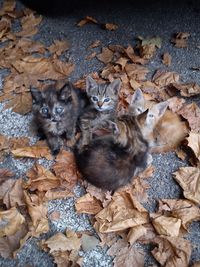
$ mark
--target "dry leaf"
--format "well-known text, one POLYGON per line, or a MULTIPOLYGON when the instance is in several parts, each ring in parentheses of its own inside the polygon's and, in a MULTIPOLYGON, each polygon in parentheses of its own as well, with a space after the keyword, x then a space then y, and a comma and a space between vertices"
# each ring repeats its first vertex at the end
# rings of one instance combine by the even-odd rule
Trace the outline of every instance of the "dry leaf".
POLYGON ((102 233, 106 233, 118 231, 122 230, 139 225, 143 224, 148 222, 148 214, 146 210, 144 208, 129 192, 124 191, 124 192, 115 193, 112 198, 112 199, 106 208, 105 208, 101 211, 95 216, 96 220, 95 226, 96 230, 102 233))
POLYGON ((0 222, 1 226, 0 231, 0 237, 8 236, 13 235, 18 231, 20 227, 25 221, 25 219, 15 207, 5 211, 0 211, 0 222))
POLYGON ((94 58, 95 56, 96 58, 96 54, 98 53, 94 52, 85 57, 86 60, 90 60, 94 58))
POLYGON ((149 59, 153 57, 155 53, 156 49, 157 48, 161 48, 161 44, 162 42, 161 38, 157 36, 158 37, 149 38, 145 39, 141 37, 138 38, 142 41, 140 41, 139 50, 140 48, 140 53, 141 57, 145 59, 149 59))
POLYGON ((71 188, 76 184, 78 177, 77 170, 75 162, 74 154, 68 151, 66 151, 62 150, 57 156, 56 158, 56 162, 53 166, 53 169, 57 177, 58 177, 62 180, 64 180, 68 182, 68 187, 71 188))
POLYGON ((25 190, 24 192, 24 196, 28 211, 29 214, 31 218, 32 222, 33 229, 31 229, 31 234, 36 237, 43 233, 45 233, 49 231, 49 226, 47 216, 47 211, 48 211, 46 203, 40 203, 39 200, 38 196, 35 194, 28 194, 25 190))
MULTIPOLYGON (((5 109, 13 108, 12 109, 12 111, 20 114, 24 115, 30 112, 32 108, 32 98, 30 92, 22 92, 18 94, 17 94, 10 100, 8 104, 6 104, 5 109)), ((26 90, 25 87, 24 90, 26 90)))
POLYGON ((83 234, 81 238, 81 242, 82 250, 85 252, 95 248, 100 243, 99 239, 98 239, 94 236, 86 235, 88 234, 83 234))
POLYGON ((117 29, 118 29, 118 25, 116 24, 111 23, 108 23, 104 24, 104 27, 106 30, 113 31, 117 29))
POLYGON ((93 42, 88 48, 88 49, 95 48, 99 46, 100 46, 101 42, 100 40, 97 40, 93 42))
POLYGON ((200 209, 195 204, 188 200, 182 199, 161 199, 163 200, 159 200, 159 207, 158 212, 177 218, 181 219, 182 226, 187 230, 188 226, 191 222, 196 221, 200 219, 200 209))
POLYGON ((174 82, 173 87, 176 89, 180 91, 181 96, 188 97, 198 95, 200 94, 200 86, 198 84, 194 83, 187 83, 185 84, 175 83, 174 82))
POLYGON ((20 37, 29 37, 36 34, 38 31, 38 29, 36 27, 40 24, 42 20, 42 16, 34 17, 36 16, 32 13, 31 13, 26 16, 22 17, 21 21, 22 27, 22 31, 16 33, 17 36, 20 37))
POLYGON ((26 175, 29 179, 26 183, 26 188, 31 189, 29 190, 35 191, 36 189, 40 191, 47 191, 53 188, 55 188, 59 186, 60 185, 60 181, 59 180, 50 170, 46 169, 41 165, 37 163, 33 166, 33 168, 29 170, 26 174, 26 175))
POLYGON ((127 240, 131 245, 137 241, 138 239, 144 235, 146 235, 147 231, 147 229, 142 225, 137 225, 139 226, 132 227, 129 231, 127 236, 127 240))
POLYGON ((200 133, 190 132, 189 135, 190 136, 185 139, 189 142, 188 143, 187 145, 191 148, 195 155, 195 156, 198 160, 200 163, 200 133))
POLYGON ((21 206, 25 205, 23 192, 22 183, 22 178, 16 180, 12 179, 6 180, 2 186, 0 192, 2 198, 2 190, 5 189, 6 189, 3 194, 3 203, 6 205, 7 209, 11 208, 17 205, 20 206, 21 206))
POLYGON ((137 64, 126 64, 125 67, 125 71, 127 74, 130 80, 131 79, 138 81, 144 80, 146 78, 146 74, 150 71, 148 69, 144 67, 137 64))
POLYGON ((182 106, 182 107, 176 112, 182 116, 187 120, 192 131, 199 133, 200 131, 200 108, 194 103, 190 103, 192 104, 186 104, 182 106))
POLYGON ((157 85, 161 87, 163 87, 169 85, 173 83, 178 83, 179 79, 179 74, 178 74, 174 72, 170 72, 162 71, 158 70, 154 75, 153 78, 153 82, 157 85))
POLYGON ((103 49, 102 47, 102 51, 101 54, 99 54, 96 56, 98 60, 104 63, 105 64, 107 64, 111 62, 113 58, 113 52, 108 48, 104 47, 103 49))
POLYGON ((49 215, 49 219, 55 221, 59 220, 60 218, 60 212, 58 211, 54 211, 49 215))
POLYGON ((153 242, 157 244, 158 246, 151 251, 156 260, 162 265, 160 266, 171 267, 188 267, 189 265, 189 261, 191 253, 191 247, 190 242, 184 239, 179 237, 175 237, 159 236, 154 239, 153 242))
POLYGON ((80 21, 77 25, 77 26, 81 27, 85 25, 86 24, 90 23, 97 24, 98 23, 97 20, 90 16, 86 16, 85 18, 80 21))
POLYGON ((10 12, 14 11, 16 4, 16 2, 12 0, 6 0, 8 1, 4 1, 3 4, 3 5, 0 10, 0 16, 6 15, 10 12))
POLYGON ((171 64, 172 59, 171 55, 167 52, 163 54, 163 56, 162 63, 166 65, 166 66, 170 66, 171 64))
POLYGON ((33 145, 33 146, 18 148, 11 151, 14 156, 17 157, 21 157, 38 158, 45 158, 49 160, 52 160, 53 158, 51 154, 50 149, 46 146, 37 145, 33 145))
POLYGON ((95 215, 96 214, 102 210, 101 202, 94 197, 87 193, 87 194, 77 199, 75 203, 75 207, 77 212, 80 213, 84 213, 91 214, 95 215))
POLYGON ((54 43, 47 49, 51 52, 49 53, 54 53, 58 56, 62 55, 61 54, 69 49, 69 43, 66 41, 64 41, 54 40, 54 43))
POLYGON ((186 48, 188 46, 187 41, 190 36, 190 34, 186 32, 180 32, 176 34, 174 38, 172 38, 171 42, 173 43, 175 47, 180 48, 186 48))
POLYGON ((200 204, 200 168, 190 167, 180 167, 179 170, 173 173, 174 175, 175 180, 178 182, 183 189, 184 190, 183 193, 185 197, 186 198, 198 204, 200 204))
POLYGON ((128 45, 128 47, 126 49, 122 48, 124 53, 125 53, 128 58, 134 63, 138 63, 143 65, 147 63, 147 60, 136 55, 134 50, 132 46, 130 45, 128 45))
POLYGON ((175 237, 179 235, 179 231, 181 226, 181 220, 177 218, 172 217, 168 217, 164 215, 156 214, 151 214, 152 219, 152 223, 154 227, 159 235, 164 235, 171 236, 175 237))

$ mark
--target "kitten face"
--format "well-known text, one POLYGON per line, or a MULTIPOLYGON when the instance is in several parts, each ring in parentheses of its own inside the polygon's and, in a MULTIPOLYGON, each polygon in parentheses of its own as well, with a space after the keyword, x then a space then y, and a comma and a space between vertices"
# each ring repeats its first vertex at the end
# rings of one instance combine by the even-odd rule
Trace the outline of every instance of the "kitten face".
POLYGON ((141 114, 146 111, 145 102, 145 100, 142 92, 141 89, 138 88, 133 95, 131 99, 130 105, 129 107, 129 111, 131 115, 137 116, 141 114))
POLYGON ((120 88, 121 84, 120 80, 118 79, 109 84, 108 83, 104 84, 97 84, 95 80, 90 77, 87 77, 86 82, 86 90, 87 94, 89 97, 91 102, 96 110, 101 111, 106 111, 110 110, 115 109, 118 101, 118 92, 120 88))
POLYGON ((69 113, 72 107, 72 99, 70 91, 70 88, 65 87, 58 91, 55 89, 51 87, 48 88, 42 92, 36 89, 32 89, 31 92, 33 97, 34 105, 33 105, 38 117, 43 120, 54 123, 61 122, 63 118, 65 118, 68 113, 69 113))

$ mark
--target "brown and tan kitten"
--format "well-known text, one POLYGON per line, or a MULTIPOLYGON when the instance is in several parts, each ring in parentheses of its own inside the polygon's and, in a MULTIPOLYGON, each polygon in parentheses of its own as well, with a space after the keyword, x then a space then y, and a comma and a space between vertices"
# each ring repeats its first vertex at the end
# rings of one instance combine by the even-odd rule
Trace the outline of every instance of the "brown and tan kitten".
POLYGON ((97 128, 99 124, 102 120, 110 119, 114 119, 118 103, 118 94, 121 84, 121 80, 117 79, 110 83, 99 84, 89 76, 86 79, 86 89, 87 95, 90 101, 90 105, 83 111, 83 115, 80 117, 80 121, 79 125, 82 132, 82 136, 79 147, 81 148, 86 145, 92 140, 93 128, 97 128))
POLYGON ((148 162, 148 142, 144 139, 137 120, 135 116, 125 115, 115 119, 115 122, 107 121, 108 127, 113 129, 112 134, 93 139, 87 146, 85 146, 81 152, 76 151, 76 160, 78 168, 84 178, 92 184, 100 188, 114 191, 120 187, 126 185, 138 172, 138 170, 146 169, 148 162))
POLYGON ((56 90, 55 88, 51 86, 42 91, 31 87, 31 92, 33 100, 33 111, 35 123, 38 129, 46 138, 49 146, 51 150, 54 155, 58 154, 63 143, 61 137, 65 136, 64 137, 69 140, 73 140, 75 137, 76 126, 78 117, 80 114, 81 109, 85 104, 85 98, 79 90, 74 88, 71 83, 66 83, 60 90, 56 90))

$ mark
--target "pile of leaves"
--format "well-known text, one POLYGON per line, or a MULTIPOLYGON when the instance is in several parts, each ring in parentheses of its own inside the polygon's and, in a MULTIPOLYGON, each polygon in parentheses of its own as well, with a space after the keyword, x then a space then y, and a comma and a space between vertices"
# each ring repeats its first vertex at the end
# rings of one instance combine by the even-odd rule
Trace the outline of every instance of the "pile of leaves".
MULTIPOLYGON (((102 48, 100 55, 93 51, 88 57, 90 60, 95 57, 106 65, 99 74, 95 73, 90 74, 98 81, 112 81, 116 78, 120 78, 122 82, 122 87, 120 91, 120 99, 119 112, 125 111, 129 104, 132 95, 137 88, 141 88, 147 101, 168 101, 170 112, 178 115, 185 121, 188 131, 188 136, 179 142, 174 149, 181 159, 187 158, 190 166, 181 168, 173 174, 174 179, 179 183, 183 190, 184 199, 159 199, 157 211, 153 213, 149 213, 142 204, 148 200, 147 190, 150 186, 148 179, 153 175, 155 167, 151 166, 133 180, 132 184, 125 186, 112 195, 80 180, 78 171, 75 164, 74 155, 70 152, 63 150, 55 158, 51 169, 46 169, 36 161, 32 168, 26 174, 26 179, 17 179, 13 173, 6 169, 0 169, 0 199, 1 203, 0 216, 1 229, 0 234, 0 256, 7 258, 15 257, 19 250, 30 237, 37 237, 49 231, 49 225, 48 220, 58 220, 60 215, 56 209, 48 218, 47 207, 48 200, 61 199, 74 196, 73 189, 78 181, 85 186, 86 194, 75 200, 75 208, 78 213, 84 213, 92 215, 92 222, 98 235, 99 239, 89 233, 69 231, 65 233, 58 233, 46 240, 42 240, 39 245, 53 256, 57 266, 74 266, 81 265, 82 261, 79 255, 79 250, 87 251, 98 245, 109 247, 108 254, 114 257, 114 266, 144 266, 144 252, 135 244, 154 244, 152 254, 161 266, 187 267, 189 263, 192 247, 190 242, 184 238, 191 223, 200 219, 200 108, 194 103, 187 104, 184 97, 188 97, 200 94, 200 86, 194 83, 180 83, 180 78, 178 73, 158 69, 151 79, 147 78, 149 71, 147 64, 162 45, 159 37, 148 38, 138 37, 138 43, 135 47, 131 46, 110 45, 102 48)), ((6 101, 5 107, 24 115, 30 112, 32 103, 29 87, 34 86, 42 90, 50 82, 62 82, 74 70, 74 65, 69 62, 64 62, 59 58, 63 52, 69 49, 69 42, 56 40, 52 45, 48 47, 32 38, 38 31, 42 18, 29 9, 17 11, 15 1, 6 1, 0 11, 1 16, 0 27, 1 48, 0 67, 8 69, 9 73, 5 78, 3 88, 0 97, 0 101, 6 101), (12 32, 12 24, 16 20, 21 22, 21 30, 17 32, 12 32)), ((45 142, 40 141, 33 145, 29 145, 29 138, 11 138, 1 135, 0 140, 1 161, 8 153, 18 158, 45 158, 52 161, 52 156, 45 142)), ((185 47, 190 34, 180 33, 172 40, 176 47, 185 47)), ((163 63, 168 67, 171 63, 172 57, 166 52, 163 56, 163 63)), ((84 21, 79 22, 78 26, 82 26, 89 22, 99 24, 96 20, 87 16, 84 21)), ((85 88, 85 77, 74 84, 80 88, 85 88)), ((89 46, 90 51, 101 45, 100 41, 96 41, 89 46)), ((105 26, 111 30, 117 30, 117 25, 110 24, 105 26)))

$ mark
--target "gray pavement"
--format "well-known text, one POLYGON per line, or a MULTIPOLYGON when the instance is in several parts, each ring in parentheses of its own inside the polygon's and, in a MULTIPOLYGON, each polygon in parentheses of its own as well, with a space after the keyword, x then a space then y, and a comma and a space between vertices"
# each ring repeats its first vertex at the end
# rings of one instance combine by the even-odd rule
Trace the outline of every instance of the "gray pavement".
MULTIPOLYGON (((86 49, 90 44, 96 40, 100 40, 102 44, 101 47, 111 44, 120 44, 126 46, 129 44, 135 44, 135 37, 140 35, 144 37, 158 35, 163 39, 162 47, 148 65, 152 75, 156 69, 160 68, 164 69, 166 68, 161 61, 161 55, 165 52, 169 52, 172 57, 172 64, 168 69, 180 73, 182 81, 194 81, 200 84, 200 72, 191 70, 192 67, 200 67, 200 33, 200 5, 198 1, 167 1, 163 0, 157 1, 135 1, 131 3, 124 2, 108 4, 99 0, 97 3, 83 7, 61 17, 44 17, 38 34, 33 38, 49 45, 56 39, 65 39, 70 42, 71 48, 63 57, 75 63, 75 69, 70 78, 73 82, 80 78, 85 74, 101 70, 104 65, 95 59, 88 61, 84 58, 92 52, 86 49), (99 21, 103 23, 109 22, 118 24, 119 28, 113 32, 103 30, 97 25, 87 25, 81 28, 76 27, 76 22, 87 15, 93 16, 99 21), (190 32, 191 36, 188 43, 188 47, 183 49, 176 49, 170 42, 171 36, 177 32, 190 32)), ((163 198, 180 198, 182 195, 182 191, 178 185, 172 178, 171 174, 181 166, 185 166, 186 163, 177 158, 174 153, 168 153, 166 154, 158 154, 153 156, 153 164, 156 168, 155 175, 150 179, 149 200, 146 206, 150 211, 154 211, 156 204, 156 199, 163 198)), ((76 215, 74 207, 74 198, 66 200, 58 200, 49 202, 49 214, 55 209, 60 211, 61 217, 58 221, 50 222, 51 230, 48 236, 50 236, 57 231, 63 231, 67 228, 77 230, 93 230, 87 215, 76 215)), ((36 239, 30 239, 17 256, 16 260, 7 260, 0 258, 0 266, 4 267, 15 266, 21 266, 50 267, 54 266, 53 260, 49 255, 38 248, 36 239)), ((31 135, 29 128, 32 115, 22 116, 14 113, 9 110, 3 110, 3 105, 0 103, 0 134, 11 136, 24 136, 31 135)), ((112 266, 112 258, 106 254, 106 249, 97 248, 89 252, 83 254, 84 258, 83 267, 108 267, 112 266)), ((200 259, 200 222, 190 224, 188 239, 192 241, 193 247, 191 263, 200 259)), ((1 167, 7 167, 15 171, 18 176, 23 175, 33 164, 32 160, 21 161, 8 157, 0 166, 1 167)), ((145 266, 149 266, 155 262, 150 255, 150 246, 145 246, 145 250, 147 254, 145 266)), ((76 196, 83 195, 83 189, 78 186, 76 189, 76 196)), ((4 74, 4 70, 0 70, 0 81, 3 81, 4 74)), ((193 100, 200 104, 200 99, 194 96, 193 100)), ((51 163, 45 161, 39 161, 46 166, 51 163)), ((100 48, 96 48, 95 51, 100 51, 100 48)))

